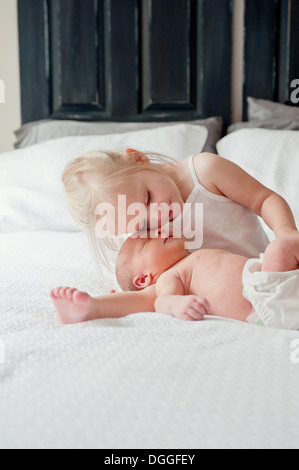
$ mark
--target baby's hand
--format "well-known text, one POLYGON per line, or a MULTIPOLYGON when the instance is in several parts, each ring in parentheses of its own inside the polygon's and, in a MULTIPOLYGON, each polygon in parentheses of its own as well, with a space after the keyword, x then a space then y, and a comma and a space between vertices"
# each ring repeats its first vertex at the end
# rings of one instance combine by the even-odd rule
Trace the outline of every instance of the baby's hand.
POLYGON ((171 307, 171 314, 176 317, 182 320, 187 321, 200 321, 204 320, 204 316, 208 314, 210 310, 210 306, 207 300, 199 296, 191 295, 185 296, 173 296, 173 299, 171 307))

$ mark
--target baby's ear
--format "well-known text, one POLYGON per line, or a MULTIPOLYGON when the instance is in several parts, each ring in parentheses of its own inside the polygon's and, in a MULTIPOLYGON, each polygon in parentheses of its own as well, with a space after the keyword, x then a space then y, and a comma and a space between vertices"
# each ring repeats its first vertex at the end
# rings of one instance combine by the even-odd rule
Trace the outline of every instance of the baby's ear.
POLYGON ((145 163, 149 163, 149 160, 147 156, 143 153, 137 150, 129 148, 126 148, 124 152, 128 159, 133 159, 137 162, 145 163))
POLYGON ((153 278, 151 274, 139 274, 133 279, 133 283, 137 289, 143 289, 150 286, 153 282, 153 278))

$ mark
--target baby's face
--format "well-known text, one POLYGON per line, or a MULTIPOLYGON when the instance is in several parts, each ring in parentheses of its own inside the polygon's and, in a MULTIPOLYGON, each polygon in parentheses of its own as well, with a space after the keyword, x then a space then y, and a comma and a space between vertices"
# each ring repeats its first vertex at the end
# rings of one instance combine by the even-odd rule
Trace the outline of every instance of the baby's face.
POLYGON ((150 232, 140 232, 127 239, 122 248, 119 257, 123 260, 130 260, 130 266, 136 275, 150 275, 152 280, 151 284, 155 283, 161 274, 176 264, 183 259, 188 256, 188 252, 185 248, 185 244, 186 240, 183 238, 175 238, 171 235, 166 238, 160 235, 156 234, 155 238, 150 238, 150 232))

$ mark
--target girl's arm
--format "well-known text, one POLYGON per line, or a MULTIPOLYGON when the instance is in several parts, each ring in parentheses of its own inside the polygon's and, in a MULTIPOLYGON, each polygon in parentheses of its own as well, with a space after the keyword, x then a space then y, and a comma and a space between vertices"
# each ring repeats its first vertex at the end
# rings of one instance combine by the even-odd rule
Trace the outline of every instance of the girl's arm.
POLYGON ((285 200, 280 196, 275 193, 273 193, 263 201, 261 209, 261 216, 266 223, 273 231, 277 237, 285 236, 294 234, 297 232, 298 233, 295 220, 292 212, 289 206, 285 200))
POLYGON ((277 237, 286 236, 293 236, 298 237, 299 244, 299 235, 293 214, 288 204, 282 197, 263 185, 258 181, 247 173, 237 165, 217 155, 207 153, 203 153, 195 158, 195 166, 197 173, 200 177, 201 184, 212 192, 223 195, 247 207, 263 219, 267 225, 271 228, 277 237))

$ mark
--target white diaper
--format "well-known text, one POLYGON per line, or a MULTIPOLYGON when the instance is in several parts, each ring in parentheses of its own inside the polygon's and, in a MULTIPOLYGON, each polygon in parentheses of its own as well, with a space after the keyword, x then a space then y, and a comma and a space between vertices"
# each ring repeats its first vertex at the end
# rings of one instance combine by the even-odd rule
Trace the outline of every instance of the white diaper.
POLYGON ((261 272, 263 254, 260 259, 250 259, 246 264, 243 271, 243 295, 252 305, 255 312, 248 317, 248 321, 258 323, 271 328, 294 330, 299 330, 299 270, 281 273, 275 272, 261 272))

